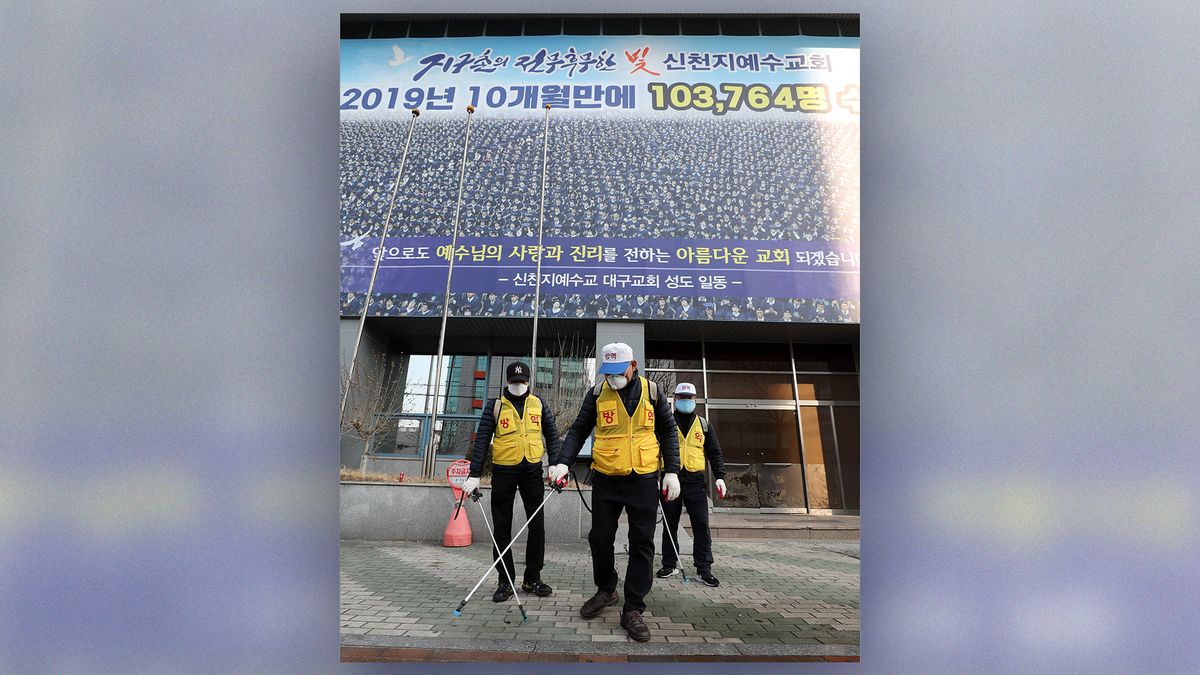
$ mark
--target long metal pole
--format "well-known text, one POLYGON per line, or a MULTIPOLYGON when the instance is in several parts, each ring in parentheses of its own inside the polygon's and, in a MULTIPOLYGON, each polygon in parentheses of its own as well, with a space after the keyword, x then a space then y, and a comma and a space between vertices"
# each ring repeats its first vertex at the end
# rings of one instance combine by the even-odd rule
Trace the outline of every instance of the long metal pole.
MULTIPOLYGON (((519 598, 513 577, 509 572, 506 565, 501 562, 500 567, 504 570, 504 575, 507 580, 515 598, 522 617, 522 624, 527 620, 527 616, 523 606, 519 598)), ((481 503, 476 500, 493 544, 495 552, 499 552, 499 547, 492 528, 486 514, 486 510, 481 503)))
POLYGON ((460 172, 460 180, 449 255, 449 263, 445 293, 443 299, 443 308, 435 370, 433 405, 430 425, 430 442, 426 450, 425 477, 433 477, 436 464, 435 457, 437 410, 440 389, 445 335, 451 298, 451 288, 459 223, 471 124, 475 108, 468 104, 467 109, 468 116, 460 172))
MULTIPOLYGON (((671 534, 669 521, 665 511, 665 507, 660 495, 659 504, 660 512, 663 516, 663 521, 664 531, 667 535, 677 559, 677 563, 680 567, 683 581, 686 585, 688 578, 684 569, 684 562, 680 556, 679 550, 675 542, 675 538, 671 534)), ((682 509, 679 516, 682 520, 682 509)))
POLYGON ((360 319, 354 348, 340 407, 340 420, 344 425, 344 417, 353 375, 372 293, 385 245, 386 237, 390 228, 390 222, 399 185, 403 176, 410 143, 416 120, 420 113, 418 109, 412 109, 412 116, 405 144, 399 169, 395 180, 381 237, 379 242, 368 290, 363 302, 363 309, 360 319))
POLYGON ((461 611, 485 580, 495 566, 512 547, 521 535, 529 526, 534 518, 542 509, 552 495, 562 491, 561 488, 556 488, 552 486, 543 501, 529 517, 524 525, 513 536, 508 546, 494 559, 492 564, 487 568, 475 586, 468 594, 454 612, 454 616, 461 616, 461 611))
POLYGON ((543 237, 544 213, 547 173, 548 128, 550 105, 546 103, 545 110, 542 179, 539 215, 537 256, 535 278, 535 287, 534 312, 531 351, 531 361, 530 386, 535 385, 536 375, 538 370, 536 349, 538 332, 538 319, 540 311, 540 290, 543 237))

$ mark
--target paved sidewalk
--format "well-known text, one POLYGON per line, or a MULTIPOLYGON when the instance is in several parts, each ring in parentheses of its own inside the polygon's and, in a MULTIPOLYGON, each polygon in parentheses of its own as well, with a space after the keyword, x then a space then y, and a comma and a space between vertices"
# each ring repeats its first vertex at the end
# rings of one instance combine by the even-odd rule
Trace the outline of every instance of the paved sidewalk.
MULTIPOLYGON (((686 585, 679 576, 654 582, 644 617, 653 634, 649 643, 636 643, 619 627, 619 606, 608 608, 590 621, 579 616, 578 609, 594 592, 587 544, 548 544, 543 580, 556 590, 549 598, 520 594, 530 620, 524 623, 513 599, 498 605, 490 600, 498 579, 493 571, 458 618, 452 613, 491 561, 489 544, 478 542, 467 548, 448 548, 428 542, 341 542, 341 641, 344 659, 386 659, 389 653, 400 659, 406 652, 450 661, 511 655, 507 660, 595 660, 628 654, 628 660, 663 660, 857 656, 859 636, 859 547, 857 542, 723 540, 714 542, 714 573, 722 583, 711 589, 692 576, 686 585)), ((515 548, 519 584, 523 554, 523 540, 515 548)), ((617 568, 622 577, 627 559, 618 545, 617 568)))

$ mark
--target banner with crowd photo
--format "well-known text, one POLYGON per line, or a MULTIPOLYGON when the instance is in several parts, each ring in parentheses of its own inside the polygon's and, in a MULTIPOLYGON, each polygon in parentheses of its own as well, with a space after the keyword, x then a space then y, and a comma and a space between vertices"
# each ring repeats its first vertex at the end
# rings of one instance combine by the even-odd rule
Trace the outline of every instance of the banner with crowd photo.
POLYGON ((450 261, 454 264, 450 311, 456 316, 532 317, 537 296, 542 317, 849 322, 859 321, 859 71, 858 38, 689 36, 528 36, 342 41, 340 103, 342 312, 392 316, 440 316, 450 261), (462 163, 469 105, 474 107, 465 170, 462 163), (370 299, 365 297, 377 256, 380 268, 370 299), (406 149, 407 159, 398 189, 392 190, 406 149), (460 235, 452 251, 450 234, 457 217, 460 235), (394 198, 386 241, 380 237, 394 198), (543 225, 542 248, 537 247, 539 217, 543 225))

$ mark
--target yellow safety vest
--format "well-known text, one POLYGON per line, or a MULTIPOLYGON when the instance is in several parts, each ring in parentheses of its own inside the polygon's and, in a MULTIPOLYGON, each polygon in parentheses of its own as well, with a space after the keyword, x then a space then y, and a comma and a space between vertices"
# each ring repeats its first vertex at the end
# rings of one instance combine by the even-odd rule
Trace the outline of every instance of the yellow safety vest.
POLYGON ((696 415, 685 437, 683 429, 678 429, 680 445, 681 462, 683 469, 692 472, 703 472, 705 468, 704 444, 705 440, 704 426, 699 415, 696 415))
POLYGON ((513 466, 519 464, 523 459, 540 464, 544 451, 544 442, 542 432, 542 402, 535 395, 529 394, 524 405, 524 418, 518 414, 511 401, 501 395, 492 445, 492 462, 498 465, 513 466))
POLYGON ((619 394, 610 388, 607 381, 603 382, 596 403, 597 412, 593 450, 593 469, 605 475, 627 475, 632 472, 647 474, 656 472, 659 464, 660 447, 655 432, 655 412, 649 396, 650 386, 646 378, 639 376, 641 387, 640 400, 632 416, 628 414, 619 394))

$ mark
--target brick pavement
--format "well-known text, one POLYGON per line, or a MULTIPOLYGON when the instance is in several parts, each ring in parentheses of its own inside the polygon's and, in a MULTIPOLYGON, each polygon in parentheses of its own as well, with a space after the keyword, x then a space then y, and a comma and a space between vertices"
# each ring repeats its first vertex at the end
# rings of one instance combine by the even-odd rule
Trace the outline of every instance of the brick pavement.
MULTIPOLYGON (((466 548, 448 548, 429 542, 341 542, 341 643, 349 654, 465 649, 528 654, 553 660, 566 655, 606 654, 629 655, 631 659, 735 658, 801 656, 857 657, 859 629, 859 548, 857 542, 725 540, 714 542, 714 571, 722 585, 712 589, 693 579, 685 585, 680 577, 654 581, 644 618, 653 635, 649 643, 634 643, 619 626, 619 604, 590 620, 579 617, 578 609, 595 590, 587 544, 548 544, 543 580, 555 589, 553 596, 542 598, 521 593, 530 620, 523 624, 515 602, 492 603, 497 576, 492 572, 458 618, 451 614, 490 561, 490 546, 482 542, 466 548)), ((516 560, 519 583, 524 543, 518 543, 516 560)), ((626 556, 617 554, 618 571, 623 576, 626 556)))

